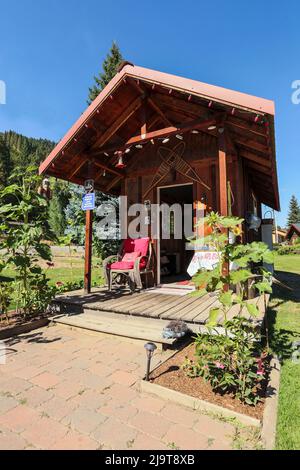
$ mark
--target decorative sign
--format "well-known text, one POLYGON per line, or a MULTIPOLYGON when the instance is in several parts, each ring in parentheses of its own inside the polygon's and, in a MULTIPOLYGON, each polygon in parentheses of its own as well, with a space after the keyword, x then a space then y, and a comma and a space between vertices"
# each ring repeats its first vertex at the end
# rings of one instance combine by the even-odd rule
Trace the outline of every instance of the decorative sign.
POLYGON ((95 193, 89 193, 84 196, 83 195, 82 206, 82 210, 84 211, 95 210, 95 193))
POLYGON ((190 164, 183 159, 183 155, 185 151, 186 146, 185 142, 181 142, 172 149, 165 147, 160 147, 158 151, 159 156, 162 162, 156 173, 150 186, 147 191, 142 198, 146 198, 152 189, 158 185, 168 174, 172 169, 176 170, 177 172, 191 180, 199 183, 203 186, 208 190, 212 190, 200 177, 196 172, 190 165, 190 164))
POLYGON ((92 193, 94 190, 94 180, 90 179, 91 180, 86 180, 84 186, 86 193, 92 193))
MULTIPOLYGON (((202 269, 210 271, 214 269, 218 265, 219 261, 219 257, 217 252, 213 251, 201 251, 199 252, 195 252, 194 256, 187 270, 188 274, 192 277, 198 273, 202 269)), ((238 266, 234 263, 230 263, 230 270, 237 270, 238 266)))

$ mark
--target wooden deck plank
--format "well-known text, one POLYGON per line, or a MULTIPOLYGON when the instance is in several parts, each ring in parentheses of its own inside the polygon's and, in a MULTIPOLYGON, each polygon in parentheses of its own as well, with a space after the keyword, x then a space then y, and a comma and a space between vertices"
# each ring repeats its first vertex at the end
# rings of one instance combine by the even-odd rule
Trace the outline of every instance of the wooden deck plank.
POLYGON ((122 309, 123 306, 134 305, 137 303, 142 302, 148 296, 145 294, 131 294, 130 296, 122 298, 119 298, 112 301, 102 301, 90 304, 90 303, 85 304, 85 307, 92 308, 90 309, 95 308, 106 309, 110 311, 112 311, 117 308, 118 309, 122 309))
POLYGON ((134 294, 129 294, 128 296, 121 298, 123 297, 110 301, 106 301, 102 302, 102 305, 119 307, 122 305, 126 305, 126 304, 130 303, 134 304, 136 302, 143 301, 147 296, 147 294, 142 293, 144 294, 132 293, 134 294))
POLYGON ((192 311, 195 307, 199 305, 199 301, 203 300, 194 296, 191 296, 185 302, 172 308, 164 313, 161 317, 162 318, 168 318, 174 320, 181 320, 184 316, 186 314, 192 311))
POLYGON ((176 296, 158 294, 160 298, 159 299, 155 299, 155 301, 149 305, 145 307, 144 305, 143 311, 144 315, 146 315, 152 318, 156 318, 160 319, 160 317, 158 311, 159 311, 163 308, 168 308, 166 307, 174 302, 176 302, 182 297, 176 296))
POLYGON ((188 303, 190 303, 190 301, 191 297, 187 296, 172 296, 175 298, 169 303, 165 304, 160 308, 157 311, 157 313, 160 318, 164 318, 166 312, 167 312, 174 308, 180 308, 184 306, 188 303))
POLYGON ((207 307, 193 319, 193 323, 195 324, 199 324, 204 325, 208 322, 210 314, 211 309, 220 307, 220 305, 217 299, 215 299, 213 303, 212 303, 207 307))
MULTIPOLYGON (((147 316, 159 318, 156 311, 159 306, 161 306, 162 300, 162 294, 154 294, 156 298, 150 298, 141 303, 140 303, 134 308, 130 311, 134 314, 138 313, 143 316, 147 316)), ((173 296, 171 296, 170 295, 170 299, 165 298, 166 304, 170 301, 172 301, 173 296)))
POLYGON ((212 306, 216 301, 216 297, 212 297, 208 295, 201 300, 203 300, 202 302, 198 304, 197 308, 194 309, 188 313, 183 316, 183 320, 188 321, 190 321, 196 323, 204 323, 209 317, 209 313, 212 306), (203 313, 205 313, 205 316, 203 316, 203 313))
POLYGON ((141 311, 141 305, 149 304, 149 303, 153 302, 154 298, 155 296, 156 298, 156 294, 151 294, 146 297, 147 298, 139 299, 134 299, 134 301, 133 302, 129 302, 125 304, 119 306, 115 306, 112 311, 119 312, 117 313, 136 314, 136 311, 137 312, 142 315, 144 314, 141 311))

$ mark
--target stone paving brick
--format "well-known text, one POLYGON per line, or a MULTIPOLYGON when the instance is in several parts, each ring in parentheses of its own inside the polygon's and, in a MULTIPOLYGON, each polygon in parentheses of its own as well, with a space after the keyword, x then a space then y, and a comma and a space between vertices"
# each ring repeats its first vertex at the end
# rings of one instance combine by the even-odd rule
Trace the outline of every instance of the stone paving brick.
POLYGON ((53 445, 48 447, 51 450, 95 450, 99 449, 99 443, 85 435, 79 433, 75 431, 70 431, 67 435, 60 439, 53 445))
POLYGON ((97 412, 91 410, 85 407, 79 406, 72 412, 63 418, 61 422, 72 429, 80 432, 81 433, 89 435, 93 431, 100 425, 102 425, 108 418, 97 412))
POLYGON ((181 450, 204 450, 208 448, 209 442, 207 437, 201 434, 196 432, 192 429, 186 427, 179 424, 175 424, 170 427, 168 431, 163 438, 163 441, 168 445, 174 445, 181 450))
POLYGON ((40 417, 47 416, 57 421, 61 421, 64 417, 72 413, 78 405, 70 400, 67 401, 57 396, 54 396, 48 401, 40 405, 37 409, 39 413, 40 417))
POLYGON ((16 399, 9 397, 11 396, 6 396, 0 395, 0 415, 1 415, 14 408, 19 405, 19 401, 16 400, 16 399))
POLYGON ((231 450, 233 449, 232 444, 232 439, 230 439, 228 438, 227 440, 223 439, 221 441, 215 440, 217 439, 208 438, 208 446, 207 450, 215 450, 219 451, 224 450, 231 450))
POLYGON ((108 417, 112 416, 123 422, 127 422, 130 418, 132 418, 138 413, 138 409, 133 407, 129 404, 125 404, 121 405, 119 401, 115 399, 111 399, 109 402, 97 410, 100 412, 100 413, 108 417))
POLYGON ((139 433, 136 438, 133 444, 132 445, 132 450, 163 450, 170 450, 170 447, 169 447, 165 444, 159 440, 152 437, 148 435, 143 433, 139 433))
POLYGON ((12 377, 6 381, 2 384, 1 385, 1 392, 4 393, 8 393, 14 396, 16 396, 21 393, 29 389, 32 385, 31 383, 23 379, 16 377, 12 377))
POLYGON ((97 375, 101 377, 106 377, 110 376, 113 372, 113 370, 101 362, 97 362, 99 363, 92 363, 89 368, 89 371, 92 373, 97 375))
POLYGON ((225 443, 233 437, 235 431, 234 427, 230 423, 222 422, 212 418, 209 416, 200 414, 198 421, 195 425, 194 428, 195 431, 203 434, 209 437, 225 443))
POLYGON ((116 370, 110 377, 113 382, 114 382, 128 386, 130 386, 137 382, 138 379, 139 381, 139 377, 135 375, 135 374, 120 370, 116 370))
POLYGON ((16 370, 14 374, 17 377, 27 380, 29 380, 38 375, 41 374, 42 370, 39 367, 35 366, 29 366, 16 370))
POLYGON ((3 426, 9 430, 19 433, 23 431, 28 427, 32 425, 32 423, 36 423, 39 419, 39 415, 37 411, 30 408, 26 406, 19 405, 1 416, 0 417, 0 427, 3 426))
POLYGON ((111 417, 106 421, 104 426, 100 426, 92 432, 90 437, 94 438, 101 445, 112 449, 113 450, 129 450, 133 445, 136 438, 138 434, 137 430, 127 425, 112 417, 111 417))
POLYGON ((150 435, 157 438, 161 438, 165 435, 172 425, 173 423, 167 419, 158 419, 157 414, 150 413, 145 411, 140 411, 137 415, 130 419, 129 418, 129 423, 135 427, 140 431, 150 435))
POLYGON ((89 366, 89 360, 83 357, 76 357, 78 358, 73 358, 69 363, 70 367, 84 370, 88 368, 89 366))
POLYGON ((127 422, 132 418, 137 415, 138 411, 138 409, 133 407, 129 404, 126 404, 126 405, 116 408, 115 409, 112 415, 114 416, 121 421, 126 423, 127 422))
POLYGON ((83 393, 69 400, 69 402, 71 402, 76 406, 80 405, 85 407, 91 410, 96 410, 100 411, 99 409, 109 403, 111 399, 108 395, 103 394, 99 391, 92 390, 88 390, 83 393))
POLYGON ((116 399, 121 403, 127 403, 134 399, 138 397, 138 393, 137 391, 133 389, 120 384, 113 384, 112 386, 103 391, 104 394, 116 399))
POLYGON ((162 410, 163 406, 164 408, 166 404, 166 402, 158 398, 156 398, 146 395, 143 394, 131 402, 131 405, 135 407, 139 410, 142 410, 151 412, 156 413, 162 410))
POLYGON ((35 447, 46 450, 53 444, 64 437, 68 433, 68 428, 50 418, 41 418, 31 426, 26 428, 21 435, 24 438, 35 447))
POLYGON ((47 390, 52 388, 56 386, 61 380, 57 375, 52 374, 48 372, 45 372, 29 380, 34 384, 47 390))
POLYGON ((0 430, 0 450, 22 450, 26 448, 27 447, 27 443, 24 438, 15 433, 12 432, 8 430, 0 430))
POLYGON ((37 386, 33 386, 28 390, 27 390, 19 395, 18 396, 19 399, 27 405, 33 408, 35 408, 48 401, 49 400, 53 397, 53 391, 49 391, 37 386))
POLYGON ((88 371, 82 371, 78 378, 78 381, 84 386, 88 388, 92 388, 96 390, 101 391, 113 384, 113 381, 111 377, 103 378, 98 376, 100 375, 93 374, 88 371))
POLYGON ((163 409, 162 408, 161 414, 167 418, 175 422, 189 427, 193 427, 193 424, 197 421, 200 416, 198 412, 191 410, 176 404, 171 403, 167 403, 163 409))
POLYGON ((67 400, 78 395, 78 394, 82 393, 86 390, 84 386, 78 382, 64 381, 62 382, 61 382, 55 387, 52 389, 54 395, 64 399, 67 400))

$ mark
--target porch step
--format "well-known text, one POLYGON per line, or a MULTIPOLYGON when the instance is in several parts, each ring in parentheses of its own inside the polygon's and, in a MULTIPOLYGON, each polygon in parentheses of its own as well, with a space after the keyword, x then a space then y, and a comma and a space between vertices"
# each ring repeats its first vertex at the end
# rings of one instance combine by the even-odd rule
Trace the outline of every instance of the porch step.
POLYGON ((172 284, 161 284, 156 287, 150 288, 146 290, 149 292, 154 292, 159 294, 172 295, 184 296, 190 294, 194 291, 195 291, 195 286, 191 285, 182 285, 174 283, 170 283, 172 284))
POLYGON ((64 315, 55 317, 52 321, 56 323, 84 329, 108 334, 123 337, 139 340, 150 341, 155 343, 160 346, 171 346, 178 340, 174 339, 163 339, 162 334, 163 329, 170 321, 159 320, 155 320, 147 318, 128 316, 110 313, 99 310, 85 310, 84 313, 64 315))

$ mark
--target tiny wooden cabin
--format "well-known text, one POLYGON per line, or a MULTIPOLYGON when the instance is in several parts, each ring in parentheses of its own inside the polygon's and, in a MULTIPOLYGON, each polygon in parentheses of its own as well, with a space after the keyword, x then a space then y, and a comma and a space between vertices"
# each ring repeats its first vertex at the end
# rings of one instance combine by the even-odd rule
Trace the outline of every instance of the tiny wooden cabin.
MULTIPOLYGON (((93 179, 97 190, 116 195, 128 195, 128 204, 141 203, 193 203, 195 208, 203 203, 208 210, 213 210, 227 216, 229 210, 233 215, 245 218, 248 213, 262 217, 260 205, 264 204, 276 210, 280 210, 276 165, 274 122, 274 103, 268 100, 191 80, 123 63, 118 73, 74 125, 40 167, 40 173, 83 185, 86 180, 93 179), (124 164, 123 168, 118 165, 120 157, 124 164), (171 165, 172 155, 178 162, 171 165), (170 157, 169 163, 162 163, 170 157)), ((185 272, 192 255, 185 248, 185 239, 177 240, 154 240, 157 265, 157 281, 160 281, 161 268, 160 261, 164 255, 169 255, 178 273, 185 272)), ((88 212, 85 279, 86 291, 90 291, 91 260, 91 235, 92 213, 88 212)), ((262 233, 251 230, 244 224, 244 242, 260 238, 262 233)))

